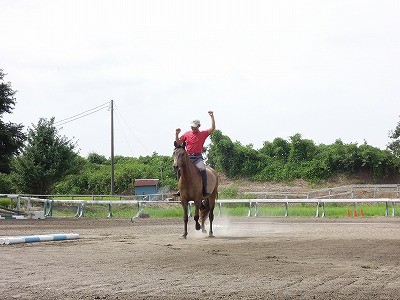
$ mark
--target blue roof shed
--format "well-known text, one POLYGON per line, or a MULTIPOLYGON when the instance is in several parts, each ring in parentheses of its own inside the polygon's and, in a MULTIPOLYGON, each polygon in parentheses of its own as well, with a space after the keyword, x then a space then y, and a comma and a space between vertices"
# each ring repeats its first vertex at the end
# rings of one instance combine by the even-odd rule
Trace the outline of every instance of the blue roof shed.
POLYGON ((135 195, 146 195, 157 194, 158 192, 158 187, 159 179, 135 179, 134 185, 135 195))

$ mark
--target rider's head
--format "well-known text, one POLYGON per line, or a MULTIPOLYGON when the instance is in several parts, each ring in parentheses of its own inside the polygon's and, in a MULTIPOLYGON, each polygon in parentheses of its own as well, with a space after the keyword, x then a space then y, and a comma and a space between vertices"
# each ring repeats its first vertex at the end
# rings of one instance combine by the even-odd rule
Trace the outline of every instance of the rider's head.
POLYGON ((190 126, 193 132, 195 132, 199 131, 199 128, 201 125, 199 120, 193 120, 190 124, 190 126))

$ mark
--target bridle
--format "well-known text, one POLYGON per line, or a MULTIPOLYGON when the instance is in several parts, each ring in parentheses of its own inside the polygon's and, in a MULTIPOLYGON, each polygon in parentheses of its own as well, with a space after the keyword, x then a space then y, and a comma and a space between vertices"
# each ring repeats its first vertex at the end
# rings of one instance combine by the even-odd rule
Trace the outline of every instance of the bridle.
POLYGON ((175 171, 178 172, 179 172, 180 168, 179 161, 181 161, 180 156, 181 158, 182 154, 186 152, 185 148, 186 146, 186 142, 185 142, 180 145, 179 146, 175 140, 174 145, 175 146, 174 153, 174 164, 173 166, 175 171), (181 153, 177 154, 176 153, 179 149, 181 153), (183 150, 180 150, 181 149, 183 150))
POLYGON ((175 140, 174 143, 175 150, 181 148, 185 149, 186 147, 186 141, 179 145, 178 144, 175 140))

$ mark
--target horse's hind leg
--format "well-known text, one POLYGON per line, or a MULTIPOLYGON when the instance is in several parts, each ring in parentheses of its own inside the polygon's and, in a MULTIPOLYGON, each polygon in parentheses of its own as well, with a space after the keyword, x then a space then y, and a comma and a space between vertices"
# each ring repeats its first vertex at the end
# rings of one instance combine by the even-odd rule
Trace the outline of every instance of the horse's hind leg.
POLYGON ((214 206, 216 205, 210 205, 209 217, 210 225, 209 233, 209 237, 214 237, 213 232, 212 225, 214 218, 214 206))
POLYGON ((205 222, 207 218, 209 210, 209 200, 207 199, 203 201, 202 200, 201 209, 201 228, 203 233, 207 233, 207 230, 205 228, 205 222))

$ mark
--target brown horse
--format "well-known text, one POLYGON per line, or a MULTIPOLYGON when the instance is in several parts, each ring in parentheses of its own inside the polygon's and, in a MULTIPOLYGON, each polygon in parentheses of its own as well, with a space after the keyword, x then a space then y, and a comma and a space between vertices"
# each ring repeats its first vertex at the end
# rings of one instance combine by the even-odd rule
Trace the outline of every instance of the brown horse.
POLYGON ((209 236, 213 238, 213 233, 212 224, 214 217, 213 211, 215 206, 215 201, 217 197, 218 178, 216 172, 211 168, 207 166, 207 191, 211 194, 206 198, 204 198, 202 190, 202 178, 199 170, 191 161, 185 149, 185 145, 177 145, 175 142, 175 148, 173 154, 174 161, 173 166, 175 170, 180 172, 180 178, 178 184, 180 194, 180 198, 184 213, 184 232, 183 237, 186 238, 188 233, 187 229, 188 217, 188 207, 189 201, 194 201, 195 209, 194 219, 196 223, 195 226, 196 230, 201 230, 206 233, 204 223, 208 216, 210 223, 209 236), (199 223, 199 213, 200 211, 201 223, 201 227, 199 223))

